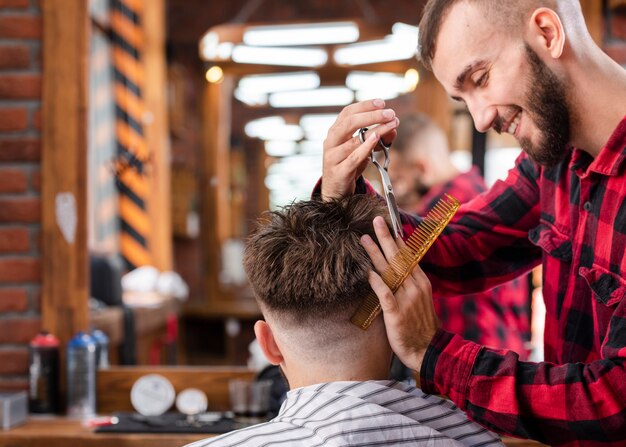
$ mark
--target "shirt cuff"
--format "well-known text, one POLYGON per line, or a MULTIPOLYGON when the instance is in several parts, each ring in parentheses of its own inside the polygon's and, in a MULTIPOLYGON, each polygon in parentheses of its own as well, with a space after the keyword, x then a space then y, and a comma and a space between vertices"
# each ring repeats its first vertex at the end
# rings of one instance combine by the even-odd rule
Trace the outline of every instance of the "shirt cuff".
POLYGON ((447 396, 460 408, 465 410, 467 405, 467 395, 469 391, 469 383, 475 361, 481 349, 480 345, 463 339, 458 335, 439 329, 433 338, 425 354, 420 371, 420 386, 424 392, 431 394, 439 394, 447 396))

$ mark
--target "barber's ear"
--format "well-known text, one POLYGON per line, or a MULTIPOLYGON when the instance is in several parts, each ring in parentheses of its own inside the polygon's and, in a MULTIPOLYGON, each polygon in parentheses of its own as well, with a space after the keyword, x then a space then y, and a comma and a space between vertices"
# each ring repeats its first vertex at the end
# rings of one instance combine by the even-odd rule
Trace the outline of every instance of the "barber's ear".
POLYGON ((254 330, 256 337, 263 352, 270 363, 274 365, 280 365, 283 361, 283 356, 277 344, 270 326, 264 321, 258 320, 254 326, 254 330))
POLYGON ((530 19, 529 25, 530 29, 530 39, 535 41, 533 43, 543 50, 548 52, 553 59, 558 59, 563 53, 566 38, 564 28, 559 16, 554 10, 543 7, 535 10, 530 19))

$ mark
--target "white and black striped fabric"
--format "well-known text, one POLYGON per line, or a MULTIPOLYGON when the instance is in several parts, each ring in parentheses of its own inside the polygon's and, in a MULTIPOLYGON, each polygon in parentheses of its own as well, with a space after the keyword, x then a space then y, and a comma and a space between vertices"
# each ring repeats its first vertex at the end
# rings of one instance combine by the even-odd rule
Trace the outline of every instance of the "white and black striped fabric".
POLYGON ((471 421, 450 401, 434 396, 425 394, 419 389, 394 381, 367 381, 363 382, 334 382, 315 385, 289 391, 277 417, 271 421, 189 444, 187 447, 274 446, 393 446, 397 445, 444 446, 502 446, 499 436, 471 421))

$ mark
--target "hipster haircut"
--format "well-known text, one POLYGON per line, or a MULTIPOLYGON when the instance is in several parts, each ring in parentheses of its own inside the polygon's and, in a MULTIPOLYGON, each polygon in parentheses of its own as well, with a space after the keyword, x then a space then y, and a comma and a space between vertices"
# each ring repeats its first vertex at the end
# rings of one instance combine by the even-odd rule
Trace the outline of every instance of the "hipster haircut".
MULTIPOLYGON (((417 113, 406 116, 402 116, 402 125, 397 128, 397 135, 393 143, 394 150, 402 154, 407 154, 414 150, 415 146, 423 150, 421 138, 425 138, 435 133, 443 135, 443 132, 439 126, 427 116, 421 113, 417 113), (417 146, 413 144, 417 142, 417 146)), ((445 142, 445 134, 443 138, 445 142)))
POLYGON ((296 202, 277 211, 268 212, 255 231, 248 239, 244 253, 244 267, 256 298, 263 310, 267 309, 285 319, 302 324, 311 318, 319 321, 336 320, 340 317, 347 321, 347 314, 356 310, 371 289, 368 282, 368 272, 373 269, 372 262, 360 242, 360 237, 366 233, 376 241, 372 222, 375 216, 386 216, 386 207, 379 197, 364 195, 351 195, 343 198, 326 201, 319 199, 296 202))
POLYGON ((419 26, 418 58, 428 70, 432 70, 432 63, 436 50, 436 43, 442 23, 446 16, 454 5, 463 1, 473 4, 479 7, 489 21, 505 29, 510 33, 515 33, 520 29, 528 15, 536 8, 542 6, 556 8, 557 3, 578 3, 578 0, 429 0, 424 8, 419 26))

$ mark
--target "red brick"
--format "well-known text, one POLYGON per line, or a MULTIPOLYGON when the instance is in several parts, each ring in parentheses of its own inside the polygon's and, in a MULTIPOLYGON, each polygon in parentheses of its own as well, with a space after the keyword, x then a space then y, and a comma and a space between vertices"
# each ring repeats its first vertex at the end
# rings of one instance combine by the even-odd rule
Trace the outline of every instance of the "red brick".
POLYGON ((31 179, 31 185, 34 191, 41 191, 41 179, 40 170, 36 170, 32 172, 31 179))
POLYGON ((27 138, 19 139, 4 140, 0 139, 0 162, 35 162, 40 160, 41 156, 41 143, 39 139, 27 138))
POLYGON ((23 312, 28 310, 28 295, 26 289, 12 288, 0 288, 0 313, 13 312, 23 312))
POLYGON ((26 347, 22 349, 13 349, 0 351, 0 374, 28 374, 28 350, 26 347))
POLYGON ((0 111, 0 131, 19 131, 26 130, 28 123, 28 117, 26 109, 22 108, 2 108, 0 111))
POLYGON ((19 169, 4 169, 0 168, 0 193, 17 193, 26 192, 28 185, 28 180, 26 172, 19 169))
POLYGON ((0 282, 39 282, 41 279, 41 263, 39 259, 31 258, 0 258, 0 282))
POLYGON ((41 109, 38 109, 33 112, 33 127, 37 130, 41 130, 41 109))
POLYGON ((41 99, 41 75, 25 74, 20 74, 18 75, 0 75, 0 99, 41 99))
POLYGON ((39 198, 21 198, 17 199, 0 199, 0 223, 33 223, 40 222, 41 218, 41 204, 39 198))
POLYGON ((37 318, 12 318, 10 319, 0 320, 0 343, 27 343, 41 330, 41 321, 37 318))
POLYGON ((24 9, 29 7, 29 0, 0 0, 0 8, 7 8, 24 9))
POLYGON ((19 16, 2 16, 0 19, 0 38, 27 39, 37 39, 41 38, 42 32, 42 22, 39 17, 19 16))
POLYGON ((24 252, 29 250, 30 243, 29 242, 29 231, 25 228, 19 228, 0 228, 0 252, 24 252))
POLYGON ((0 47, 0 69, 19 69, 28 68, 30 64, 30 49, 24 45, 14 45, 10 46, 4 45, 0 47))
POLYGON ((41 313, 41 291, 38 287, 32 294, 31 299, 30 310, 38 314, 41 313))
POLYGON ((28 390, 28 379, 0 379, 0 391, 8 392, 13 391, 28 390))

